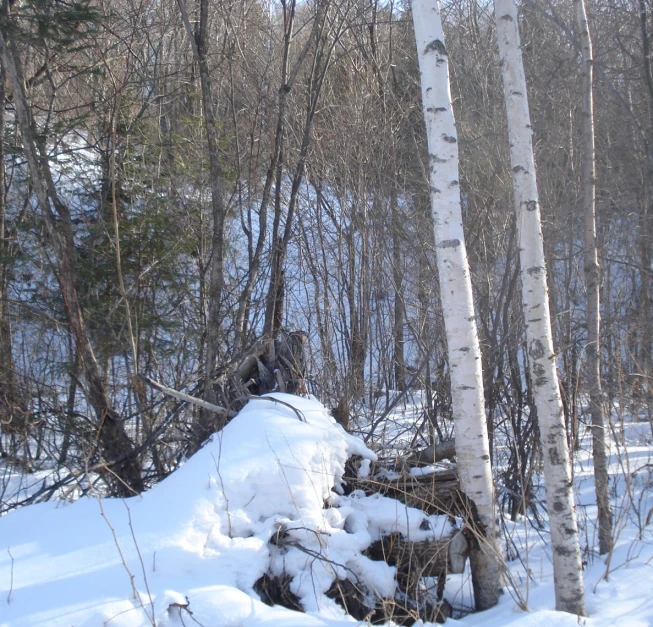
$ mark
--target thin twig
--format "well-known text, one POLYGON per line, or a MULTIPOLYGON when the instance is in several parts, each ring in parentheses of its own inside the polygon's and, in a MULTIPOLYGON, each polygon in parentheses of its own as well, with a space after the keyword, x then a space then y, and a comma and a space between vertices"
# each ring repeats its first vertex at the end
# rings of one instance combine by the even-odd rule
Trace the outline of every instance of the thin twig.
MULTIPOLYGON (((143 558, 137 541, 132 522, 131 511, 126 501, 123 499, 123 503, 127 511, 128 519, 128 524, 141 567, 144 582, 147 594, 148 595, 151 608, 151 615, 150 620, 153 626, 156 627, 156 620, 154 600, 150 590, 143 558)), ((147 616, 147 611, 144 606, 143 608, 147 616)), ((139 599, 140 601, 140 594, 139 599)))
POLYGON ((280 404, 285 406, 289 408, 294 411, 300 421, 305 423, 307 422, 306 418, 302 412, 291 404, 271 396, 252 396, 254 395, 248 397, 249 400, 259 400, 268 401, 280 404))
POLYGON ((7 604, 9 605, 11 602, 11 597, 13 589, 14 573, 14 559, 8 546, 7 552, 11 560, 10 582, 10 586, 7 597, 7 604))

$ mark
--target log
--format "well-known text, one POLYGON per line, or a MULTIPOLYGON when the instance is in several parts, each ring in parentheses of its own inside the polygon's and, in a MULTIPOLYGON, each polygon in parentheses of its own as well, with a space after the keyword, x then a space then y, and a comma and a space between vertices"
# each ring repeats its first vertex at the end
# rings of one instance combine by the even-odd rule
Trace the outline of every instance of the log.
POLYGON ((367 494, 378 493, 398 500, 409 506, 419 509, 430 515, 436 514, 461 515, 466 511, 464 500, 461 496, 457 474, 455 466, 438 470, 432 473, 416 476, 411 475, 405 471, 395 478, 381 477, 378 473, 383 466, 383 462, 373 465, 369 477, 363 478, 357 477, 359 460, 347 464, 344 478, 347 483, 347 493, 360 488, 367 494))
POLYGON ((398 533, 388 535, 373 543, 365 552, 370 559, 386 561, 390 566, 396 566, 400 577, 404 580, 404 586, 408 581, 417 580, 423 577, 442 577, 449 573, 458 575, 464 571, 464 566, 468 553, 468 543, 463 533, 458 530, 454 530, 451 535, 436 540, 417 542, 410 541, 398 533))
POLYGON ((430 465, 447 459, 452 460, 455 456, 455 441, 450 439, 428 447, 419 451, 414 452, 406 458, 406 462, 411 465, 430 465))

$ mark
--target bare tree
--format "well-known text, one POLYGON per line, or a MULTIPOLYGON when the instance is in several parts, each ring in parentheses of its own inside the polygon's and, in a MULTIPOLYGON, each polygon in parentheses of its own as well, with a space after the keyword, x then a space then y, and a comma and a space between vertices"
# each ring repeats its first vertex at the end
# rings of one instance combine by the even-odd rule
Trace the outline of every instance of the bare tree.
POLYGON ((463 231, 459 181, 457 136, 449 86, 448 61, 438 2, 431 0, 413 0, 412 8, 421 78, 423 108, 427 131, 429 158, 429 177, 440 290, 447 342, 455 427, 456 451, 461 487, 475 505, 480 519, 485 528, 485 536, 471 556, 474 579, 476 609, 486 609, 496 604, 501 593, 501 556, 497 540, 495 503, 483 390, 482 363, 474 312, 471 283, 463 231))
POLYGON ((580 615, 585 614, 582 567, 573 497, 570 461, 552 337, 542 233, 525 75, 520 46, 517 11, 513 0, 495 0, 495 15, 507 113, 515 207, 517 217, 522 285, 522 297, 528 347, 528 357, 540 430, 543 453, 545 482, 553 552, 556 605, 556 609, 580 615))
POLYGON ((595 201, 596 187, 593 84, 593 50, 584 0, 574 0, 576 16, 582 51, 583 127, 583 162, 582 173, 584 232, 584 267, 587 292, 587 375, 592 423, 592 433, 595 485, 597 498, 599 533, 599 550, 601 554, 608 553, 612 547, 612 515, 609 492, 609 479, 606 455, 604 402, 601 379, 600 342, 600 272, 598 258, 595 201))
POLYGON ((8 290, 10 273, 11 241, 8 233, 6 216, 7 204, 6 200, 5 161, 5 79, 4 71, 0 77, 0 350, 4 356, 4 362, 0 367, 0 430, 9 431, 21 430, 24 426, 22 418, 21 404, 14 370, 12 338, 9 310, 8 290))
MULTIPOLYGON (((209 22, 209 0, 200 0, 198 29, 195 34, 192 29, 184 0, 178 0, 183 22, 199 69, 203 111, 206 125, 206 137, 209 155, 211 186, 211 200, 213 224, 210 252, 210 263, 209 284, 207 298, 208 312, 206 326, 206 339, 204 373, 204 399, 214 405, 216 401, 213 386, 213 377, 221 339, 221 318, 220 314, 224 287, 224 266, 225 246, 224 239, 226 212, 223 187, 222 172, 218 151, 218 138, 210 71, 208 62, 209 22)), ((196 429, 198 442, 202 441, 214 431, 216 426, 210 412, 202 410, 196 429)))

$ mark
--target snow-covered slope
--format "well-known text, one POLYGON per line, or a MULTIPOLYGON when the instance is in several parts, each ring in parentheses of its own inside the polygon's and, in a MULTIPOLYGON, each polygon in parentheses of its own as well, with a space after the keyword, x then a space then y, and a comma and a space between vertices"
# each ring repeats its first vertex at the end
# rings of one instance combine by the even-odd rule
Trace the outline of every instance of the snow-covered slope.
MULTIPOLYGON (((446 517, 430 517, 426 526, 424 514, 385 497, 335 494, 348 454, 373 459, 375 455, 336 424, 319 402, 278 394, 273 399, 253 400, 232 422, 183 467, 149 492, 128 500, 92 498, 28 506, 0 518, 0 626, 131 626, 201 625, 205 627, 312 626, 334 627, 357 624, 324 594, 336 577, 353 576, 371 595, 393 595, 395 570, 360 553, 382 534, 398 531, 418 541, 451 531, 446 517), (253 586, 264 573, 276 575, 282 572, 292 575, 291 590, 300 598, 307 614, 263 604, 253 586)), ((511 585, 496 608, 447 623, 469 627, 588 625, 592 627, 641 627, 653 625, 653 493, 650 425, 634 423, 623 425, 619 446, 613 441, 611 462, 618 543, 608 562, 592 553, 595 542, 595 512, 590 452, 582 450, 576 461, 577 509, 589 563, 585 576, 588 619, 554 612, 551 560, 547 529, 536 529, 526 520, 506 524, 507 544, 514 559, 509 564, 511 585), (530 611, 519 610, 518 596, 530 611)), ((468 574, 449 576, 446 592, 454 607, 471 604, 468 574)))
POLYGON ((418 540, 439 534, 449 526, 445 517, 432 517, 429 531, 422 531, 424 516, 416 510, 409 510, 394 500, 357 494, 339 497, 331 488, 339 486, 347 457, 353 453, 372 460, 375 455, 333 421, 322 405, 315 401, 280 394, 251 401, 229 425, 178 471, 144 495, 126 500, 87 498, 71 503, 49 503, 25 507, 0 519, 0 625, 106 625, 118 626, 200 624, 213 627, 268 624, 333 625, 351 621, 335 603, 323 595, 335 579, 353 573, 374 592, 393 595, 395 570, 382 563, 372 562, 360 553, 380 534, 398 530, 418 540), (261 604, 252 586, 265 573, 279 574, 283 571, 294 577, 290 587, 309 612, 321 612, 320 618, 261 604), (272 537, 283 537, 283 547, 269 542, 272 537))

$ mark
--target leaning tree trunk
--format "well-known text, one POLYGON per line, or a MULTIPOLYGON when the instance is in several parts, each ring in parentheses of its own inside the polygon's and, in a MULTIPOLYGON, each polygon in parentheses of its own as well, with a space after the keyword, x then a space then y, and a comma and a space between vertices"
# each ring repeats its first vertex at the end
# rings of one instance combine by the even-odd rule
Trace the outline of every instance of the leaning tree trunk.
POLYGON ((565 429, 564 416, 556 369, 550 318, 542 233, 525 77, 520 46, 517 11, 513 0, 495 0, 495 14, 507 112, 514 191, 519 237, 523 308, 525 319, 529 364, 542 442, 547 503, 550 522, 555 584, 556 609, 581 615, 585 614, 582 568, 573 498, 570 461, 565 429))
POLYGON ((606 454, 604 405, 600 369, 600 284, 597 239, 595 201, 595 150, 593 88, 593 56, 592 45, 584 0, 574 0, 582 50, 583 104, 583 122, 582 129, 584 150, 582 173, 584 228, 584 266, 587 294, 587 327, 586 368, 588 380, 592 426, 593 455, 599 529, 599 550, 601 554, 608 553, 612 547, 612 514, 609 493, 609 480, 606 454))
POLYGON ((455 440, 461 488, 476 506, 480 520, 485 527, 485 535, 471 554, 476 609, 486 609, 496 604, 501 593, 502 561, 497 539, 495 500, 491 468, 481 369, 481 358, 474 313, 470 275, 464 240, 459 183, 457 138, 449 86, 448 63, 438 2, 431 0, 413 0, 412 8, 421 78, 423 106, 428 139, 430 187, 438 270, 451 376, 451 389, 456 431, 455 440))
POLYGON ((66 314, 86 383, 88 400, 96 415, 99 445, 108 464, 104 476, 117 495, 129 496, 144 490, 140 464, 132 442, 125 429, 119 415, 110 404, 105 385, 98 366, 90 340, 76 289, 76 256, 72 225, 69 209, 57 194, 48 163, 44 140, 39 140, 28 105, 23 76, 15 44, 5 30, 0 35, 0 55, 8 86, 12 89, 17 121, 22 135, 23 147, 34 191, 43 215, 48 241, 52 247, 56 263, 56 277, 60 287, 66 314))

